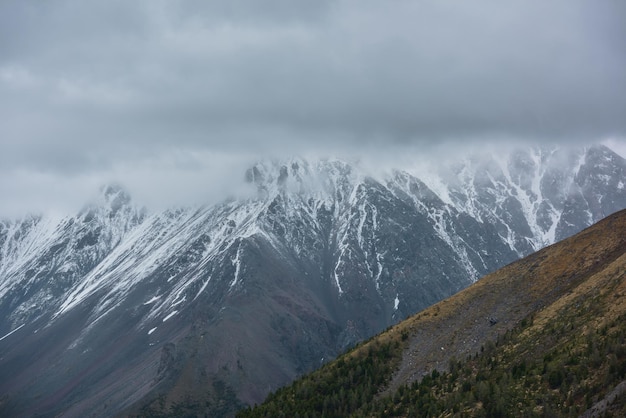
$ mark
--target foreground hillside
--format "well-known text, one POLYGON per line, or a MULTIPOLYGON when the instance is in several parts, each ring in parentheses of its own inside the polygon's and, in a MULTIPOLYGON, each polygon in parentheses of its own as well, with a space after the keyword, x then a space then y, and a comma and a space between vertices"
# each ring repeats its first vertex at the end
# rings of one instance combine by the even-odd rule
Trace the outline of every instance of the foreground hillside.
POLYGON ((626 211, 621 211, 567 240, 546 248, 485 277, 464 291, 425 310, 361 345, 316 372, 269 396, 263 405, 241 412, 242 417, 279 416, 481 416, 626 416, 626 211))

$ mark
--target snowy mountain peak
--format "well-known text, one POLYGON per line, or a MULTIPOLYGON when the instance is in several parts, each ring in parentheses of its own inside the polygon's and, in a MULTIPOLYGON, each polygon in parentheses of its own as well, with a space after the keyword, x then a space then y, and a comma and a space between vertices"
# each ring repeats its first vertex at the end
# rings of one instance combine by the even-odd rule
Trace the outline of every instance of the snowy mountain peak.
POLYGON ((262 196, 269 197, 279 194, 312 195, 310 196, 332 195, 338 192, 345 194, 358 177, 362 175, 352 166, 344 161, 324 159, 312 161, 297 157, 284 160, 268 160, 257 163, 246 172, 246 181, 255 185, 262 196))
POLYGON ((124 188, 124 187, 118 184, 111 184, 109 185, 105 185, 100 188, 100 193, 98 201, 93 205, 107 208, 114 213, 125 207, 129 206, 132 200, 130 195, 124 188))
MULTIPOLYGON (((339 160, 309 160, 298 158, 257 163, 246 172, 246 180, 259 190, 257 197, 227 201, 217 205, 182 208, 150 213, 136 207, 127 192, 119 186, 103 187, 99 200, 75 215, 56 220, 45 216, 0 223, 0 319, 0 350, 8 347, 20 334, 38 337, 53 329, 61 333, 55 351, 76 353, 57 363, 59 376, 77 359, 96 370, 104 357, 132 342, 128 355, 144 352, 151 363, 171 340, 179 342, 186 332, 196 333, 182 344, 184 348, 191 341, 209 345, 201 357, 216 363, 204 370, 241 370, 251 364, 268 364, 264 377, 289 359, 286 375, 292 377, 356 342, 461 289, 489 272, 569 235, 626 206, 626 161, 606 148, 594 147, 588 149, 526 150, 470 158, 423 172, 394 171, 386 178, 371 177, 358 167, 339 160), (254 348, 279 343, 276 363, 261 361, 254 348)), ((262 376, 249 393, 265 393, 268 387, 262 376)), ((0 389, 15 387, 8 377, 0 380, 0 389)), ((160 382, 161 374, 145 376, 147 381, 160 382)), ((49 390, 33 383, 33 394, 49 390)), ((39 381, 25 376, 20 382, 39 381)))

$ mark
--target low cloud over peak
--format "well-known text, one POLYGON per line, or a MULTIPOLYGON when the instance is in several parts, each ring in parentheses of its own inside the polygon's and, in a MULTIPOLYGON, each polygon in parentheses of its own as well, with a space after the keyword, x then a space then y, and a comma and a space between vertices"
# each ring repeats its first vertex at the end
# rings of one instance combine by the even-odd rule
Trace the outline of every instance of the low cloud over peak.
POLYGON ((468 3, 429 0, 392 2, 344 0, 315 2, 267 1, 218 1, 214 2, 149 0, 135 2, 58 0, 45 3, 9 0, 0 5, 0 95, 0 159, 1 191, 30 189, 38 184, 83 180, 83 184, 140 171, 203 178, 206 183, 217 184, 221 165, 242 167, 257 158, 279 154, 345 155, 407 149, 428 150, 488 142, 585 143, 614 138, 620 144, 626 136, 626 48, 626 9, 619 1, 516 1, 507 3, 485 0, 468 3))

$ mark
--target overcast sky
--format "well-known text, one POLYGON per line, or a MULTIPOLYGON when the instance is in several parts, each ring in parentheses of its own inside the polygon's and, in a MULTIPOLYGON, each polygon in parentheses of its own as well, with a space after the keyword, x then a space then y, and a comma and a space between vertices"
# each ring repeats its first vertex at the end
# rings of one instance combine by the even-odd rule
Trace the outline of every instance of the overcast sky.
POLYGON ((215 198, 227 192, 252 160, 266 156, 303 155, 371 155, 414 152, 497 142, 584 144, 609 140, 623 150, 626 136, 626 3, 622 0, 478 0, 471 1, 271 0, 180 1, 168 0, 2 0, 0 4, 0 215, 14 215, 28 209, 76 204, 103 182, 117 180, 149 202, 215 198))

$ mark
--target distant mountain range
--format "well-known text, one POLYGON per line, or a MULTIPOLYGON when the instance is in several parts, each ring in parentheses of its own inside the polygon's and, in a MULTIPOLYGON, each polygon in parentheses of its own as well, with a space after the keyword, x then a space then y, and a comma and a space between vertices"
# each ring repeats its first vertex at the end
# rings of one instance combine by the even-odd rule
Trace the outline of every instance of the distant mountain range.
POLYGON ((243 417, 308 416, 426 417, 431 416, 583 416, 626 416, 626 209, 610 216, 573 237, 548 247, 486 276, 465 290, 424 310, 354 349, 313 373, 274 393, 260 406, 240 413, 243 417))
POLYGON ((626 206, 626 161, 603 145, 582 149, 528 149, 497 155, 472 156, 420 177, 399 170, 383 177, 371 177, 353 165, 338 160, 261 162, 246 172, 245 178, 258 192, 253 198, 226 201, 214 206, 190 207, 153 212, 136 206, 121 187, 104 187, 100 199, 77 214, 59 218, 32 216, 0 222, 0 415, 109 416, 159 404, 162 412, 183 402, 201 402, 206 413, 228 415, 245 405, 261 402, 268 393, 323 364, 360 341, 474 283, 478 278, 545 246, 569 236, 626 206))

